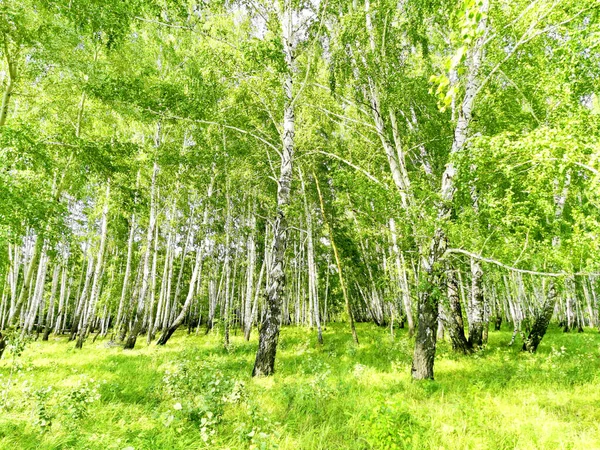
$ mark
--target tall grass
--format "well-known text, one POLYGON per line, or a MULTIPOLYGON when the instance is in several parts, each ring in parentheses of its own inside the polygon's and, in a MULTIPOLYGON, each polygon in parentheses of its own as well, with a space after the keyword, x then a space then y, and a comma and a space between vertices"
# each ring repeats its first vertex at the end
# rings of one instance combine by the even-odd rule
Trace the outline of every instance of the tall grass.
POLYGON ((315 333, 305 329, 283 328, 274 378, 254 379, 250 378, 257 338, 247 343, 240 334, 232 336, 230 349, 223 349, 220 335, 196 336, 179 331, 164 348, 141 346, 132 351, 106 347, 106 342, 87 343, 80 352, 62 338, 29 343, 21 357, 0 360, 0 388, 8 394, 0 412, 0 449, 184 449, 207 448, 354 449, 386 448, 443 449, 581 449, 600 448, 600 335, 590 330, 582 334, 566 334, 552 328, 535 355, 520 352, 518 346, 507 347, 510 331, 491 332, 488 348, 472 356, 455 355, 446 342, 439 343, 435 382, 412 382, 409 375, 412 343, 400 332, 393 340, 386 329, 367 324, 357 324, 361 345, 356 348, 345 324, 331 324, 324 334, 325 345, 318 347, 315 333), (13 382, 8 386, 9 371, 13 370, 13 382))

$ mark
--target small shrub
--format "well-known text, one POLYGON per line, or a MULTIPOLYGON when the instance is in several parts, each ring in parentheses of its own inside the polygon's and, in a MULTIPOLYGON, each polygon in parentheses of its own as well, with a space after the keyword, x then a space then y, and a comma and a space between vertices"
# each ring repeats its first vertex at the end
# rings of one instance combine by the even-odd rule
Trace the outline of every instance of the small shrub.
POLYGON ((33 391, 33 395, 35 403, 34 404, 33 424, 44 431, 49 428, 55 415, 52 411, 51 407, 48 404, 53 394, 52 387, 47 387, 45 388, 41 388, 33 391))
POLYGON ((90 405, 101 398, 98 388, 95 384, 93 378, 79 383, 77 386, 66 393, 64 402, 68 416, 72 419, 77 420, 84 418, 88 416, 88 409, 90 405))
POLYGON ((409 412, 400 410, 392 405, 387 403, 372 410, 368 415, 364 423, 364 427, 365 433, 364 438, 371 447, 375 449, 394 450, 416 448, 421 448, 418 441, 418 432, 421 427, 413 419, 409 412))

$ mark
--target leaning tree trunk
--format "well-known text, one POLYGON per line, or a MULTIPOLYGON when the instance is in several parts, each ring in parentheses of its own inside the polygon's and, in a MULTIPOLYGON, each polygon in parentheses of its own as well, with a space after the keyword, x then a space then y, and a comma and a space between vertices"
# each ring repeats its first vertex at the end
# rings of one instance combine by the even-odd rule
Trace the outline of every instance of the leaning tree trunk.
MULTIPOLYGON (((551 280, 546 299, 541 310, 536 316, 529 335, 525 340, 522 348, 524 351, 535 352, 538 346, 546 332, 554 311, 557 298, 556 288, 553 280, 551 280)), ((570 172, 568 170, 565 179, 562 192, 555 197, 555 216, 558 220, 562 216, 568 193, 571 180, 570 172)), ((560 243, 560 238, 556 235, 553 240, 552 245, 556 248, 560 243)))
MULTIPOLYGON (((205 238, 202 238, 197 250, 197 253, 187 296, 184 304, 179 314, 170 325, 169 327, 164 330, 157 342, 157 345, 165 345, 172 335, 184 320, 186 315, 188 312, 194 298, 195 294, 196 285, 200 286, 200 278, 204 256, 205 238)), ((209 217, 209 210, 208 205, 205 205, 201 230, 205 233, 209 217)), ((207 199, 211 198, 213 191, 215 177, 213 174, 207 193, 207 199)))
POLYGON ((317 176, 313 171, 313 175, 319 198, 321 211, 324 223, 328 232, 330 240, 337 266, 339 279, 345 303, 353 340, 358 346, 359 342, 358 337, 356 332, 353 314, 350 303, 346 285, 342 270, 341 261, 335 241, 332 228, 329 223, 325 214, 323 198, 317 176))
POLYGON ((553 314, 557 298, 557 294, 554 281, 551 281, 545 302, 541 310, 535 319, 530 333, 523 344, 522 350, 527 351, 532 353, 536 351, 538 346, 545 334, 553 314))
POLYGON ((42 247, 42 241, 38 236, 34 245, 33 254, 26 271, 24 281, 19 293, 19 295, 13 306, 11 303, 11 308, 9 312, 8 323, 7 321, 9 327, 14 325, 16 318, 21 307, 30 290, 32 280, 38 257, 40 255, 42 247))
POLYGON ((471 352, 472 346, 465 336, 462 309, 460 300, 458 283, 454 271, 448 270, 446 274, 447 290, 447 294, 449 306, 449 311, 445 313, 445 324, 450 336, 453 349, 466 355, 471 352))
MULTIPOLYGON (((172 304, 171 313, 168 317, 169 317, 168 324, 172 324, 175 319, 175 315, 179 305, 179 300, 181 293, 181 288, 186 259, 189 249, 189 243, 192 236, 192 224, 188 222, 187 230, 184 247, 180 257, 180 264, 177 279, 175 286, 175 291, 172 304)), ((192 218, 194 215, 192 211, 192 218)), ((165 327, 162 331, 163 331, 167 328, 165 327)))
POLYGON ((46 273, 48 261, 47 252, 47 241, 44 241, 41 255, 33 294, 30 299, 22 329, 21 334, 22 337, 27 334, 31 333, 39 305, 42 300, 44 292, 46 273))
POLYGON ((157 345, 165 345, 169 339, 179 326, 183 322, 191 304, 193 299, 194 299, 196 283, 200 273, 203 260, 203 244, 197 251, 195 263, 192 273, 192 275, 189 286, 189 290, 184 304, 179 314, 168 328, 163 331, 157 342, 157 345))
POLYGON ((317 271, 315 261, 312 219, 312 212, 308 204, 303 175, 301 170, 300 172, 301 184, 304 202, 304 208, 306 217, 307 247, 307 263, 309 287, 309 298, 310 296, 313 311, 312 311, 317 329, 318 343, 323 344, 322 328, 321 323, 319 302, 318 295, 318 284, 317 271))

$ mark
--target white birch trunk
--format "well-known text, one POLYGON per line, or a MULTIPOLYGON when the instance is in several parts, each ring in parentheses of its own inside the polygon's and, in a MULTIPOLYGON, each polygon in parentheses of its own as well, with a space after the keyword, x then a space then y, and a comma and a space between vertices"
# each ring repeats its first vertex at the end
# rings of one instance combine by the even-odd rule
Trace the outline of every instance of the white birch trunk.
POLYGON ((95 308, 99 294, 101 278, 103 270, 103 263, 106 244, 108 221, 108 216, 110 193, 110 180, 107 184, 105 196, 105 202, 102 213, 101 232, 100 242, 94 273, 88 308, 83 318, 82 326, 79 331, 79 336, 75 347, 81 349, 91 324, 91 320, 95 314, 95 308))

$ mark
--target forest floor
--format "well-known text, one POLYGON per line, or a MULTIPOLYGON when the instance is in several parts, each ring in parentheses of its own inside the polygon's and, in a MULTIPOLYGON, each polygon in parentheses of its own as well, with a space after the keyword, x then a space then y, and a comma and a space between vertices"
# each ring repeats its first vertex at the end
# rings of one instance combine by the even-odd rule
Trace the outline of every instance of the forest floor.
POLYGON ((264 380, 250 378, 256 346, 256 333, 248 344, 239 333, 232 336, 230 350, 224 350, 218 333, 199 337, 180 330, 164 348, 146 347, 142 337, 134 351, 106 347, 106 341, 88 342, 80 352, 62 338, 51 338, 49 342, 30 342, 20 357, 6 356, 0 363, 0 449, 242 449, 367 449, 371 448, 460 449, 600 449, 600 335, 594 331, 565 334, 556 328, 551 329, 535 355, 520 352, 517 344, 508 348, 511 331, 490 332, 488 348, 471 357, 453 355, 447 343, 439 344, 435 382, 412 382, 409 376, 412 344, 401 329, 392 340, 388 330, 368 324, 357 324, 361 346, 355 347, 345 324, 331 324, 324 334, 325 346, 317 347, 315 333, 306 329, 286 327, 282 331, 275 376, 264 380))

